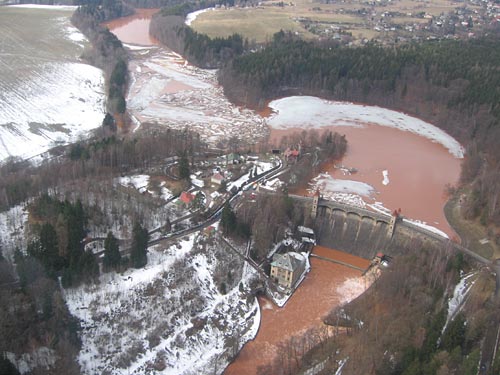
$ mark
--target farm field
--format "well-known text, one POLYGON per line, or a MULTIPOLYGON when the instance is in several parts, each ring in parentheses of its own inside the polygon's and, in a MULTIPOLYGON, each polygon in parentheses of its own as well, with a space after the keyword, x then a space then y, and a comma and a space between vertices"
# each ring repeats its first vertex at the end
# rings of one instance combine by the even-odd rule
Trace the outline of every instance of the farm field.
POLYGON ((70 24, 70 18, 75 7, 10 6, 1 8, 0 20, 0 160, 13 156, 28 158, 40 154, 53 145, 70 141, 99 126, 104 116, 104 82, 102 73, 99 69, 84 63, 80 58, 87 42, 84 36, 70 24))

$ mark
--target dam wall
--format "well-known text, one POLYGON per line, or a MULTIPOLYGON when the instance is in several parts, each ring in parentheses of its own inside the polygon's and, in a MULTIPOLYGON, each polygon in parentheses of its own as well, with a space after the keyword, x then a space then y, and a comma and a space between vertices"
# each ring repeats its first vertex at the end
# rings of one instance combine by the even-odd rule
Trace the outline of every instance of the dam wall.
POLYGON ((400 222, 395 226, 393 234, 390 227, 390 216, 384 217, 380 215, 370 215, 352 210, 347 211, 341 208, 337 208, 326 205, 319 205, 314 227, 318 245, 341 250, 370 260, 379 252, 393 256, 404 254, 415 245, 428 243, 434 246, 446 246, 445 239, 430 237, 400 222))

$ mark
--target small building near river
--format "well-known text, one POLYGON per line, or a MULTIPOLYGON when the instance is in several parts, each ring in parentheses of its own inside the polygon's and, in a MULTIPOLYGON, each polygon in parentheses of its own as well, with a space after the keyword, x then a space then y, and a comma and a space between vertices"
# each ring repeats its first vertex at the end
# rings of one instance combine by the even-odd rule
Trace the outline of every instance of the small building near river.
POLYGON ((270 272, 271 279, 286 289, 293 289, 304 273, 306 269, 306 259, 302 254, 295 252, 289 252, 284 254, 276 254, 273 256, 273 260, 271 264, 271 274, 270 272))

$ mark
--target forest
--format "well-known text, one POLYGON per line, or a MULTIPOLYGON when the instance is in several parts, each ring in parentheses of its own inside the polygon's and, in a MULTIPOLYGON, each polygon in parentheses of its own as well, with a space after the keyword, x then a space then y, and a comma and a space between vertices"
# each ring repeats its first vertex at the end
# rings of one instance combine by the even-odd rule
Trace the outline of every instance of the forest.
POLYGON ((497 144, 500 134, 500 40, 495 35, 471 40, 445 40, 406 44, 394 47, 382 47, 374 43, 355 48, 323 43, 306 42, 284 32, 275 34, 273 41, 261 51, 243 54, 230 61, 220 70, 219 79, 227 95, 233 102, 259 108, 272 99, 292 94, 310 94, 330 99, 351 101, 381 106, 405 112, 435 124, 455 137, 467 147, 468 155, 463 164, 462 183, 472 183, 472 191, 464 207, 464 215, 468 218, 480 218, 483 223, 500 224, 500 205, 497 198, 500 187, 500 176, 497 171, 500 154, 497 144))
POLYGON ((198 33, 184 23, 185 16, 189 13, 193 11, 215 5, 207 3, 188 3, 190 2, 164 8, 158 13, 154 15, 151 22, 150 31, 151 35, 178 53, 182 54, 187 59, 195 65, 205 68, 216 68, 221 66, 226 62, 243 53, 247 49, 246 42, 239 34, 234 34, 226 38, 211 38, 204 34, 198 33))

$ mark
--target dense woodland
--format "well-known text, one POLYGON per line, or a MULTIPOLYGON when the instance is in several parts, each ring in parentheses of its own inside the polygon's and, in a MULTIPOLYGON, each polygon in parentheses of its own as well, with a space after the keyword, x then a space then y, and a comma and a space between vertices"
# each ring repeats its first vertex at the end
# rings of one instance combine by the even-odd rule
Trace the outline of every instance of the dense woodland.
POLYGON ((219 78, 227 96, 234 102, 256 107, 262 107, 268 100, 289 94, 310 94, 332 99, 352 101, 382 106, 406 112, 435 124, 450 133, 467 146, 468 156, 464 162, 462 180, 466 183, 474 181, 464 211, 467 218, 481 217, 483 223, 500 224, 500 205, 497 198, 500 188, 500 175, 498 171, 500 151, 497 145, 500 134, 500 40, 494 36, 471 40, 447 40, 408 44, 389 48, 371 44, 357 48, 318 44, 303 41, 282 32, 275 35, 273 42, 263 50, 255 53, 249 53, 234 59, 221 70, 219 78))
POLYGON ((150 28, 150 33, 168 47, 181 54, 191 62, 196 65, 205 68, 214 68, 222 66, 224 63, 243 53, 246 48, 245 43, 246 43, 240 35, 234 34, 226 38, 211 38, 204 34, 200 34, 184 23, 185 16, 189 13, 196 10, 205 8, 215 4, 201 3, 182 3, 182 4, 164 8, 158 13, 153 16, 150 28))

